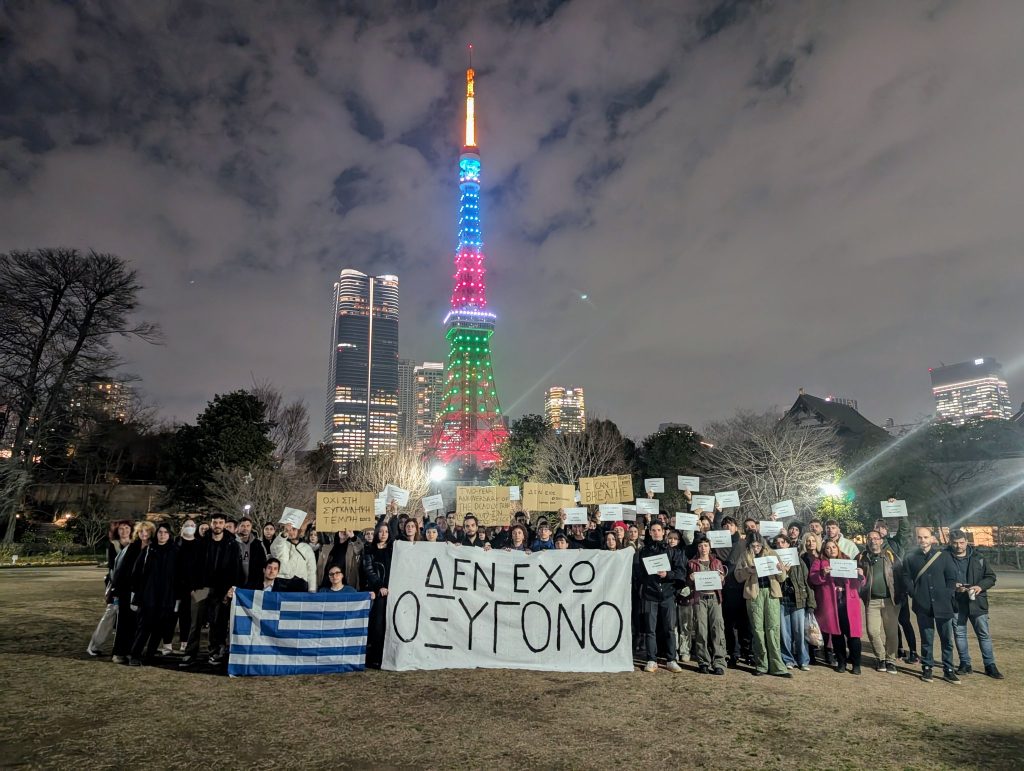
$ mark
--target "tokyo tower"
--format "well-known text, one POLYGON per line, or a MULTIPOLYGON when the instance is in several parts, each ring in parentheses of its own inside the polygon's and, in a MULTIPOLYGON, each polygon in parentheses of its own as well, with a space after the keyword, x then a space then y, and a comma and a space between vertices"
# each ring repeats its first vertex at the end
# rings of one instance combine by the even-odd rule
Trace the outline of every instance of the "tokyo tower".
POLYGON ((492 366, 490 339, 493 334, 496 316, 487 308, 483 247, 480 214, 480 184, 481 162, 476 136, 475 115, 475 73, 471 65, 466 72, 466 110, 465 139, 459 159, 460 206, 458 247, 455 256, 454 288, 450 299, 450 310, 444 320, 449 350, 445 366, 444 401, 427 454, 445 463, 475 464, 478 468, 493 465, 498 459, 500 448, 509 435, 502 420, 492 366))

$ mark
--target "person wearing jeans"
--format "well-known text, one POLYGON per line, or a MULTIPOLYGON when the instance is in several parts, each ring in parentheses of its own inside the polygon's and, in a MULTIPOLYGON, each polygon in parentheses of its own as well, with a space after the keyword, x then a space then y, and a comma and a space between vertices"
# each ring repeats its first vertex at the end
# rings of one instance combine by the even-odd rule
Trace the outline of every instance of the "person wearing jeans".
POLYGON ((941 657, 943 668, 943 679, 952 684, 961 684, 953 665, 953 620, 954 614, 953 599, 956 583, 956 568, 948 551, 940 550, 936 544, 936 538, 928 527, 920 527, 915 530, 919 548, 910 553, 905 560, 903 578, 906 591, 913 603, 913 610, 917 618, 921 641, 922 682, 932 682, 934 635, 938 628, 941 645, 941 657))
POLYGON ((955 642, 960 662, 957 674, 971 674, 973 670, 968 646, 967 631, 968 621, 974 629, 981 650, 985 674, 995 679, 1004 678, 996 666, 992 641, 989 630, 987 590, 996 584, 996 575, 990 564, 967 543, 966 533, 958 530, 951 533, 949 551, 957 574, 953 626, 955 642))
MULTIPOLYGON (((798 668, 803 671, 809 671, 810 657, 805 635, 806 613, 815 609, 815 597, 808 584, 808 572, 803 560, 798 558, 790 567, 786 579, 782 584, 781 613, 781 652, 783 660, 788 669, 798 668)), ((793 544, 788 535, 780 534, 774 539, 774 546, 776 550, 792 548, 793 544)))

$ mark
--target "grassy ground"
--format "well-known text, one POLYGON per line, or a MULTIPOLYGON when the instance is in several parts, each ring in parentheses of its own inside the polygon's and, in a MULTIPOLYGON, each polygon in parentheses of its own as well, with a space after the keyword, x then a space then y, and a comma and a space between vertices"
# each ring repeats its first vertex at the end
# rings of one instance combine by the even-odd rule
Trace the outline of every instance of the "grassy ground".
MULTIPOLYGON (((937 768, 970 766, 992 768, 1024 767, 1024 593, 1021 580, 1003 582, 1013 588, 992 592, 992 618, 998 662, 1008 677, 999 683, 976 673, 958 687, 941 682, 923 685, 909 667, 898 676, 874 673, 869 664, 860 678, 816 667, 787 681, 732 670, 722 679, 693 672, 603 675, 464 670, 439 673, 388 673, 243 679, 157 667, 130 668, 88 658, 83 650, 102 609, 102 571, 93 567, 3 572, 0 577, 0 700, 6 718, 0 728, 0 767, 268 767, 313 768, 327 766, 495 767, 500 766, 585 767, 830 768, 863 767, 937 768)), ((981 663, 972 639, 972 658, 981 663)))

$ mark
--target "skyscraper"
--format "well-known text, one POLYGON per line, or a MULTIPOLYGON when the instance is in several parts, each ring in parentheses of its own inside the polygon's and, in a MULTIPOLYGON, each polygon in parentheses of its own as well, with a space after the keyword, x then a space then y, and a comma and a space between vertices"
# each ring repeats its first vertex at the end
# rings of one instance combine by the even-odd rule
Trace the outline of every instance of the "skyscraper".
POLYGON ((459 160, 460 200, 459 240, 455 258, 455 284, 445 322, 449 352, 445 364, 444 403, 428 452, 444 462, 472 463, 479 467, 492 465, 497 461, 500 448, 509 434, 502 420, 491 361, 490 339, 494 332, 495 316, 487 307, 480 209, 480 184, 481 162, 475 133, 475 73, 471 66, 466 73, 466 113, 465 140, 459 160))
POLYGON ((369 276, 357 270, 344 269, 334 286, 332 324, 332 342, 325 422, 325 441, 332 445, 335 461, 344 462, 368 455, 395 451, 398 443, 398 279, 395 275, 369 276))
POLYGON ((974 419, 1010 419, 1013 413, 1008 391, 1008 384, 1003 376, 1001 364, 991 356, 929 369, 936 406, 936 417, 940 420, 958 425, 974 419))
POLYGON ((416 422, 416 400, 414 376, 416 365, 414 361, 409 359, 398 359, 398 407, 399 437, 403 443, 412 443, 415 438, 416 422))
POLYGON ((545 391, 544 414, 546 421, 556 433, 579 433, 584 431, 586 427, 584 392, 583 387, 572 387, 552 386, 545 391))
POLYGON ((422 451, 428 447, 444 402, 444 364, 440 362, 425 362, 421 365, 417 365, 414 370, 414 438, 416 449, 422 451))

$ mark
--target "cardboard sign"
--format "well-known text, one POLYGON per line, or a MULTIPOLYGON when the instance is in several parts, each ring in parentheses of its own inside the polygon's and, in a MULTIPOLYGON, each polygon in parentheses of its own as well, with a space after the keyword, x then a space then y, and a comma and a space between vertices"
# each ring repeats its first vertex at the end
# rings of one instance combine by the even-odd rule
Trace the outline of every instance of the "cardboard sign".
POLYGON ((786 500, 771 505, 771 512, 779 519, 796 516, 795 507, 792 500, 786 500))
POLYGON ((795 565, 800 559, 797 548, 793 547, 791 548, 777 549, 776 552, 781 562, 788 567, 795 565))
POLYGON ((858 577, 856 560, 850 559, 830 559, 829 562, 832 578, 838 578, 857 579, 858 577))
POLYGON ((511 511, 509 493, 509 488, 504 486, 458 486, 456 490, 456 513, 460 519, 470 512, 476 516, 480 525, 487 526, 503 526, 509 523, 511 511))
POLYGON ((523 491, 524 496, 523 500, 524 508, 529 511, 536 511, 553 512, 563 508, 572 507, 575 502, 574 497, 575 489, 573 485, 557 484, 545 484, 530 482, 526 482, 523 491))
POLYGON ((519 486, 509 486, 509 495, 510 501, 521 501, 521 491, 519 486))
POLYGON ((885 501, 881 501, 881 510, 883 518, 900 517, 908 517, 907 505, 905 500, 894 500, 893 502, 885 501))
POLYGON ((278 524, 290 524, 297 528, 301 527, 307 516, 306 512, 295 508, 285 507, 278 524))
POLYGON ((696 476, 678 475, 677 480, 678 490, 689 490, 692 494, 700 491, 700 478, 696 476))
POLYGON ((642 558, 645 568, 648 575, 653 575, 662 571, 667 572, 671 570, 671 565, 669 557, 666 553, 656 555, 642 558))
POLYGON ((665 482, 664 478, 649 478, 644 480, 644 488, 646 492, 664 493, 665 489, 665 482))
POLYGON ((634 505, 635 509, 638 514, 644 514, 657 515, 660 507, 660 503, 657 499, 643 498, 637 498, 634 505))
POLYGON ((780 560, 774 556, 759 557, 754 559, 754 564, 758 577, 766 577, 779 574, 778 563, 780 560))
POLYGON ((444 504, 442 495, 438 494, 436 495, 424 496, 422 500, 424 511, 428 512, 435 511, 444 511, 444 504))
POLYGON ((600 521, 618 521, 622 519, 623 508, 622 504, 612 503, 599 504, 599 515, 600 521))
POLYGON ((634 500, 631 475, 625 475, 610 475, 580 478, 579 483, 582 504, 619 503, 634 500))
POLYGON ((675 512, 674 528, 678 530, 695 531, 698 527, 698 516, 695 514, 675 512))
POLYGON ((407 507, 410 495, 409 491, 392 484, 385 485, 385 499, 387 503, 395 502, 399 508, 407 507))
POLYGON ((564 509, 565 517, 565 525, 573 525, 575 524, 586 525, 588 521, 587 511, 586 507, 569 507, 564 509))
POLYGON ((732 533, 728 530, 711 530, 706 533, 712 548, 732 548, 733 544, 732 539, 732 533))
POLYGON ((386 513, 386 503, 384 497, 379 497, 374 500, 374 514, 376 518, 383 517, 386 513))
POLYGON ((738 491, 727 491, 716 493, 715 496, 716 500, 723 509, 728 508, 736 508, 741 505, 738 491))
POLYGON ((693 495, 691 498, 691 511, 696 511, 699 509, 708 512, 713 512, 715 508, 715 495, 693 495))
POLYGON ((722 581, 721 574, 715 570, 709 571, 701 571, 693 573, 694 586, 696 591, 718 591, 722 590, 722 581))
POLYGON ((622 504, 622 519, 627 522, 635 522, 637 518, 637 510, 634 505, 622 504))
POLYGON ((350 530, 355 531, 373 527, 376 521, 375 510, 375 497, 373 492, 318 492, 316 498, 316 531, 327 533, 350 530))
POLYGON ((764 538, 772 538, 782 532, 783 528, 783 523, 778 521, 770 520, 761 520, 759 523, 759 531, 764 538))

